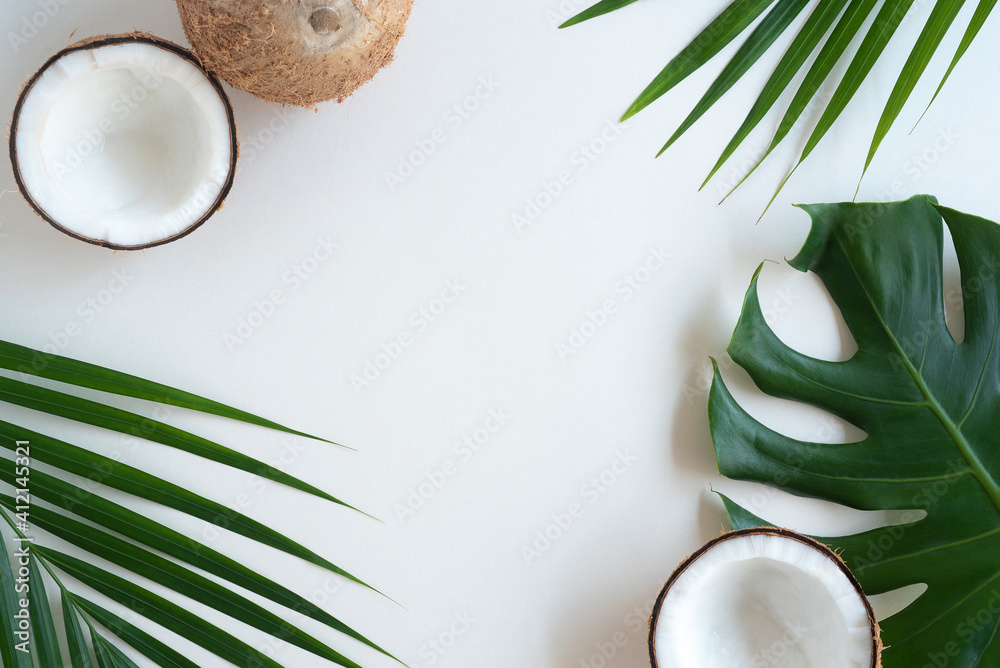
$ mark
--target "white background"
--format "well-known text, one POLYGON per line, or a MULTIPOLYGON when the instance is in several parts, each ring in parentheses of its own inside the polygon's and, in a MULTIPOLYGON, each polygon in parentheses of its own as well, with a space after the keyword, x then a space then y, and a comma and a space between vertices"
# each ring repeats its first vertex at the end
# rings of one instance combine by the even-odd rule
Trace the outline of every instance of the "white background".
MULTIPOLYGON (((623 126, 613 122, 658 70, 726 4, 646 0, 572 30, 556 31, 552 16, 569 17, 574 0, 492 2, 418 1, 394 64, 344 104, 286 110, 231 91, 245 156, 225 208, 191 236, 148 252, 117 254, 64 236, 37 218, 15 192, 0 199, 0 338, 113 367, 200 393, 357 448, 357 452, 173 410, 170 419, 282 467, 385 520, 383 524, 272 484, 262 489, 247 478, 151 444, 127 453, 126 460, 266 521, 390 594, 405 609, 357 586, 339 585, 322 571, 223 535, 214 544, 336 612, 413 666, 638 667, 646 665, 644 620, 651 600, 679 560, 724 529, 724 512, 709 487, 726 492, 767 518, 806 531, 840 533, 875 525, 883 516, 842 511, 718 477, 705 415, 711 355, 721 360, 734 391, 753 414, 797 437, 836 440, 856 433, 815 410, 762 398, 724 353, 752 272, 766 258, 760 297, 781 337, 806 352, 835 359, 851 353, 817 280, 784 266, 805 238, 809 218, 790 204, 852 199, 880 108, 932 2, 919 3, 853 105, 759 223, 757 217, 804 140, 801 125, 779 152, 721 207, 720 194, 769 140, 779 108, 703 192, 696 191, 780 55, 777 49, 662 158, 652 157, 724 64, 719 59, 623 126), (518 230, 512 221, 565 169, 573 180, 531 224, 518 230), (402 332, 413 342, 361 390, 351 383, 402 332), (471 458, 458 454, 454 445, 485 425, 492 409, 509 417, 471 458), (572 356, 558 352, 607 299, 616 310, 572 356), (445 137, 409 176, 392 187, 386 177, 437 131, 445 137), (415 324, 451 280, 465 289, 425 330, 415 324), (440 484, 413 514, 401 515, 423 483, 436 478, 440 484), (615 285, 635 272, 647 281, 628 298, 615 285), (583 511, 565 531, 552 525, 574 503, 583 511), (655 250, 670 259, 648 275, 639 270, 655 250), (324 241, 338 246, 326 262, 308 260, 324 241), (459 125, 449 113, 462 104, 476 108, 459 125), (314 271, 298 284, 287 279, 295 269, 314 271), (128 285, 109 300, 116 275, 128 285), (277 290, 282 300, 273 310, 263 303, 277 290), (581 148, 593 145, 600 155, 581 159, 581 148), (546 530, 557 539, 535 544, 546 530)), ((921 125, 907 135, 929 100, 976 3, 970 3, 861 184, 858 200, 883 200, 930 192, 948 206, 998 219, 996 155, 1000 24, 993 18, 921 125)), ((0 19, 3 115, 9 115, 21 83, 69 39, 138 28, 186 44, 172 2, 67 0, 28 40, 11 44, 43 4, 32 0, 5 0, 0 19)), ((117 439, 5 406, 2 415, 107 453, 117 439)), ((325 663, 238 625, 232 631, 295 668, 325 663)), ((372 668, 395 664, 296 617, 303 626, 372 668)), ((180 640, 171 640, 206 668, 223 662, 180 640)), ((163 515, 165 521, 201 537, 206 525, 163 515)), ((11 168, 3 168, 0 189, 15 190, 11 168)))

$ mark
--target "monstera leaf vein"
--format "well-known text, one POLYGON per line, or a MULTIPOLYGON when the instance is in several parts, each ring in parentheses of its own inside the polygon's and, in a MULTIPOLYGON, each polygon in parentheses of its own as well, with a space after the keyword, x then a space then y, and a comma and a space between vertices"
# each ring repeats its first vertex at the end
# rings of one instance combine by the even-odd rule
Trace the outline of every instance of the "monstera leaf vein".
MULTIPOLYGON (((973 475, 990 497, 995 507, 1000 511, 1000 487, 990 475, 962 432, 944 409, 941 404, 928 387, 919 369, 915 367, 906 354, 904 349, 889 325, 885 322, 870 292, 864 284, 851 259, 848 250, 838 238, 836 242, 846 257, 858 280, 858 285, 867 299, 872 313, 894 347, 902 363, 912 378, 917 388, 925 398, 924 403, 940 422, 962 455, 970 465, 973 475)), ((928 343, 926 338, 922 350, 923 355, 928 343)), ((983 374, 988 368, 988 360, 984 363, 983 374)))
POLYGON ((968 407, 960 419, 956 424, 960 429, 972 413, 981 394, 987 375, 989 368, 989 364, 992 360, 995 348, 996 338, 996 330, 994 330, 986 360, 976 385, 975 391, 968 407))

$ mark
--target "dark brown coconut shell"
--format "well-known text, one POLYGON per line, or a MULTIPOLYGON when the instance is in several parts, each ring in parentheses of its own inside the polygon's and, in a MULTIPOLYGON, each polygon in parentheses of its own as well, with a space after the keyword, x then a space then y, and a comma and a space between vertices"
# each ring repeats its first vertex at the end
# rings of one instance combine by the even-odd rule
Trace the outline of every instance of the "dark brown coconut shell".
POLYGON ((341 102, 392 60, 395 48, 403 34, 413 0, 213 0, 176 0, 185 33, 205 67, 232 85, 267 101, 310 108, 321 102, 333 99, 341 102))
POLYGON ((234 113, 229 99, 218 79, 204 68, 192 52, 178 45, 145 32, 136 31, 125 34, 97 36, 81 40, 61 50, 48 59, 23 86, 17 99, 9 132, 9 154, 15 178, 19 191, 36 213, 53 227, 70 236, 88 243, 116 250, 140 250, 164 244, 190 234, 221 208, 232 187, 239 149, 234 113), (16 140, 18 124, 24 102, 32 88, 45 71, 65 55, 78 51, 125 43, 142 43, 152 45, 174 53, 203 70, 220 97, 225 107, 230 129, 231 156, 228 176, 217 198, 203 216, 181 232, 166 238, 140 245, 126 246, 84 236, 63 226, 49 215, 34 199, 23 182, 17 157, 16 140))
POLYGON ((691 565, 712 548, 725 541, 751 535, 769 535, 794 540, 816 550, 831 560, 844 574, 857 592, 865 607, 868 617, 873 645, 873 656, 870 668, 882 668, 881 655, 883 647, 880 636, 880 629, 875 617, 874 611, 860 584, 839 555, 827 546, 799 533, 786 529, 770 527, 757 527, 728 532, 710 541, 680 564, 672 574, 662 589, 655 602, 649 622, 648 649, 652 668, 658 668, 655 649, 655 634, 660 612, 664 601, 672 587, 679 578, 691 565))

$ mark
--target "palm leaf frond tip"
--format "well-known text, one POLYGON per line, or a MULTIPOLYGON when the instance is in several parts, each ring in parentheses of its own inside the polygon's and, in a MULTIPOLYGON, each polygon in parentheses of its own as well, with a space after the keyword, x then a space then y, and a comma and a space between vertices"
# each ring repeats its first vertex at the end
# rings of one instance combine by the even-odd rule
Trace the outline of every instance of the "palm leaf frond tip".
MULTIPOLYGON (((712 179, 788 90, 801 72, 805 71, 766 151, 726 194, 724 199, 741 185, 777 147, 811 104, 819 104, 820 118, 810 132, 798 158, 768 203, 768 207, 797 168, 806 160, 848 106, 885 51, 914 4, 914 0, 819 0, 804 21, 797 20, 809 3, 805 0, 734 0, 661 70, 622 115, 622 122, 643 110, 707 63, 756 22, 755 27, 698 103, 657 154, 665 152, 706 112, 772 47, 784 48, 784 53, 744 120, 704 180, 702 188, 712 179), (816 96, 825 84, 836 85, 830 100, 820 101, 816 96), (837 64, 848 63, 838 82, 832 79, 837 64), (860 34, 862 42, 852 57, 847 54, 852 43, 860 34), (788 44, 777 38, 794 30, 795 34, 788 44)), ((862 179, 879 148, 965 5, 965 0, 936 0, 886 101, 875 128, 865 163, 860 171, 862 179)), ((927 107, 934 101, 996 7, 997 0, 979 0, 959 45, 927 107)), ((576 25, 632 4, 636 0, 603 0, 566 21, 561 27, 576 25)))

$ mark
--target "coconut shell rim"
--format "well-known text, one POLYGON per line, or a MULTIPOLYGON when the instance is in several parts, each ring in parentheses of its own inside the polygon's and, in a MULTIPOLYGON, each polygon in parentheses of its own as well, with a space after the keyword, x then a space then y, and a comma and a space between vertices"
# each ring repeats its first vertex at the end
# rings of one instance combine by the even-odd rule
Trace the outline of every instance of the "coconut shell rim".
POLYGON ((131 33, 105 35, 83 39, 56 52, 26 81, 18 95, 8 136, 9 156, 18 190, 38 216, 64 234, 90 244, 115 250, 143 250, 162 245, 186 236, 201 226, 222 207, 232 188, 236 172, 239 147, 234 111, 230 100, 218 78, 204 67, 193 52, 172 42, 148 33, 136 31, 131 33), (170 236, 141 244, 125 245, 85 236, 62 225, 46 212, 35 200, 23 182, 17 156, 16 139, 19 120, 25 100, 38 79, 56 62, 70 53, 124 43, 144 43, 167 50, 195 65, 207 78, 223 102, 229 127, 231 156, 227 177, 216 199, 200 218, 179 232, 170 236))
POLYGON ((870 668, 882 668, 881 655, 883 648, 880 629, 872 605, 857 579, 843 560, 832 548, 812 538, 788 529, 763 526, 729 531, 709 541, 683 561, 673 572, 661 590, 655 601, 649 622, 649 631, 647 645, 652 668, 659 668, 655 651, 655 634, 663 602, 672 587, 690 566, 708 551, 722 542, 750 535, 770 535, 794 540, 817 550, 829 558, 845 575, 859 596, 867 613, 872 640, 873 654, 870 668))

